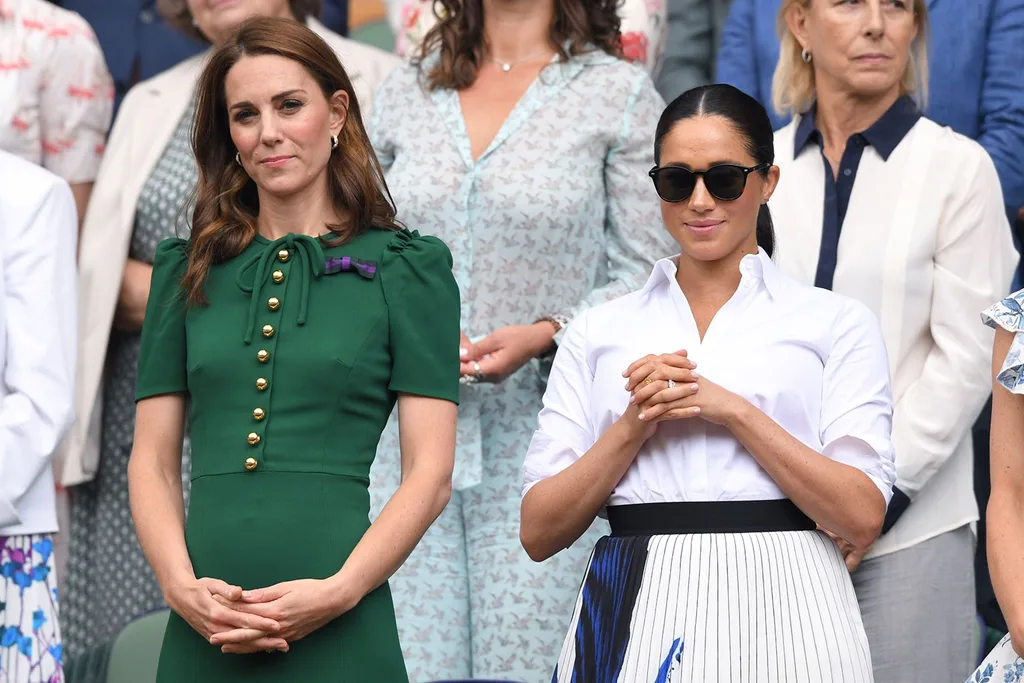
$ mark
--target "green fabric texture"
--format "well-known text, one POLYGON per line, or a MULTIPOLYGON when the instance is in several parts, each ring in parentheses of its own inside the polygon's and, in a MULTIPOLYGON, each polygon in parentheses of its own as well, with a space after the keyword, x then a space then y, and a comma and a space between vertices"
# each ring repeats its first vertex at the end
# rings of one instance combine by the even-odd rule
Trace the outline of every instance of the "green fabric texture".
POLYGON ((170 611, 161 610, 135 620, 125 627, 114 642, 110 652, 109 667, 105 683, 156 683, 157 664, 164 634, 170 611))
POLYGON ((90 649, 78 656, 69 659, 64 669, 66 683, 155 683, 158 658, 169 614, 168 610, 161 610, 130 622, 121 632, 113 642, 105 643, 90 649))
MULTIPOLYGON (((311 237, 291 235, 272 242, 258 236, 239 256, 212 267, 205 285, 208 306, 187 306, 179 285, 187 263, 188 244, 180 239, 163 242, 156 255, 140 353, 138 400, 169 393, 187 393, 192 451, 192 486, 185 541, 197 576, 216 577, 248 589, 304 578, 325 578, 337 572, 369 526, 369 472, 380 436, 400 392, 458 402, 459 297, 449 250, 440 240, 411 233, 373 230, 339 246, 327 246, 311 237)), ((387 584, 365 597, 356 608, 291 646, 287 654, 224 655, 173 613, 169 618, 159 665, 158 683, 276 683, 288 681, 403 682, 407 679, 387 584)))

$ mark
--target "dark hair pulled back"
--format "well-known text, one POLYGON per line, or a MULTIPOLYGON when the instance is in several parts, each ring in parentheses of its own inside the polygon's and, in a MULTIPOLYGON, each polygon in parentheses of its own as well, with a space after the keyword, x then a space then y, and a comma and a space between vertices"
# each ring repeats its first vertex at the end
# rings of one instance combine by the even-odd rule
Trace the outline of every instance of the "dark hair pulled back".
MULTIPOLYGON (((763 106, 754 99, 733 86, 722 84, 715 84, 695 88, 685 92, 669 104, 663 113, 657 126, 654 151, 655 163, 660 165, 662 141, 678 122, 700 116, 720 116, 730 121, 737 131, 743 136, 748 153, 760 164, 766 163, 770 165, 774 163, 774 134, 769 116, 763 106)), ((773 255, 775 244, 774 226, 767 204, 760 207, 757 219, 756 234, 757 243, 769 256, 773 255)), ((760 173, 767 176, 767 169, 760 173)))

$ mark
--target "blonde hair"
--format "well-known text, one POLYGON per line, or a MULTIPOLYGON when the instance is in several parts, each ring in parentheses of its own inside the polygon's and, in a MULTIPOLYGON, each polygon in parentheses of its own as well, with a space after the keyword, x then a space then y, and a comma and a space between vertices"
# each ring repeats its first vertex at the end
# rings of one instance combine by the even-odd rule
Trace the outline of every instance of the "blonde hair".
MULTIPOLYGON (((778 113, 792 115, 806 113, 814 103, 816 90, 813 64, 803 60, 801 46, 789 28, 786 18, 792 7, 800 3, 807 7, 811 6, 811 0, 783 0, 777 19, 777 29, 780 39, 780 56, 774 73, 772 87, 772 105, 778 113)), ((913 0, 913 10, 917 33, 911 48, 911 54, 901 81, 901 94, 913 94, 920 108, 926 107, 928 98, 928 18, 926 0, 913 0)))

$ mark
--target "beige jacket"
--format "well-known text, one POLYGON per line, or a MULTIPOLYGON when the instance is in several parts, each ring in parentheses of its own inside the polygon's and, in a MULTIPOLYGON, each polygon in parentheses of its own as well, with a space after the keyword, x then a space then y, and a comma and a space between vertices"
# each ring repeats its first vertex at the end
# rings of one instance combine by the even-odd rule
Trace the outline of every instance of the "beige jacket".
MULTIPOLYGON (((208 52, 190 59, 132 88, 124 99, 115 121, 93 191, 83 227, 79 261, 79 361, 77 369, 75 423, 60 449, 55 462, 58 479, 65 487, 86 482, 94 477, 99 463, 104 365, 116 305, 135 220, 136 205, 141 189, 161 156, 189 102, 208 52)), ((342 38, 311 18, 306 24, 336 50, 351 80, 364 117, 368 119, 374 90, 400 61, 397 57, 373 47, 342 38)))

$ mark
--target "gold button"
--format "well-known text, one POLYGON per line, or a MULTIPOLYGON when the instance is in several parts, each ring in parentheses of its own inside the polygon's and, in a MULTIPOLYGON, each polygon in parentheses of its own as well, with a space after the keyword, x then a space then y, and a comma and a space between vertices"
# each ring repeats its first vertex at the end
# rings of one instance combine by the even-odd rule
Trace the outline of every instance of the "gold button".
POLYGON ((261 377, 256 380, 256 386, 258 390, 263 391, 267 388, 268 382, 265 378, 261 377))
POLYGON ((280 270, 275 270, 272 274, 272 278, 274 282, 279 284, 283 282, 285 278, 284 272, 280 270))
POLYGON ((258 464, 256 459, 252 457, 247 457, 244 463, 245 469, 249 471, 255 470, 258 464))
POLYGON ((249 444, 255 446, 260 442, 260 437, 257 433, 253 432, 248 435, 247 440, 249 444))
POLYGON ((256 421, 260 421, 264 419, 265 415, 265 411, 262 408, 256 407, 253 412, 253 416, 256 421))
POLYGON ((273 326, 269 324, 263 326, 262 331, 264 337, 268 338, 272 337, 275 331, 273 326))
POLYGON ((278 259, 282 262, 288 262, 290 255, 288 249, 281 249, 278 253, 278 259))
POLYGON ((271 297, 268 301, 268 306, 270 310, 275 311, 280 307, 280 300, 276 297, 271 297))
POLYGON ((264 349, 260 349, 257 354, 258 361, 261 363, 266 363, 269 359, 270 355, 269 351, 264 349))

